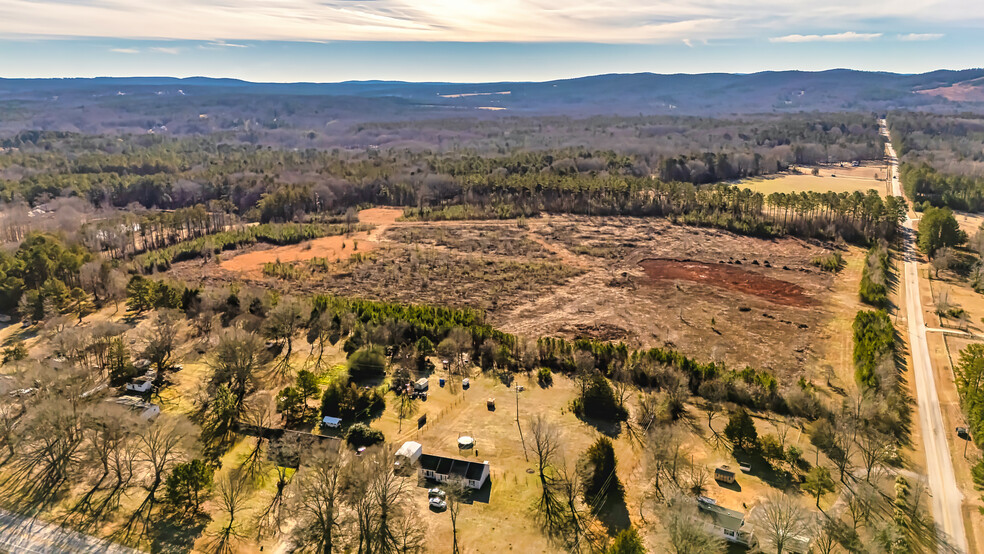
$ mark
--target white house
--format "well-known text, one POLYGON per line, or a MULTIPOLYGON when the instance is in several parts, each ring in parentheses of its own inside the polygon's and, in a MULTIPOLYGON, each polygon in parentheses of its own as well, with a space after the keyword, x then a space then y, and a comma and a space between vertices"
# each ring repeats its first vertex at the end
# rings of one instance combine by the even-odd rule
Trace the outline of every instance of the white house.
POLYGON ((149 391, 152 388, 156 375, 149 373, 135 379, 126 385, 126 390, 142 393, 149 391))
POLYGON ((730 542, 742 544, 748 546, 752 545, 753 539, 751 527, 745 525, 745 516, 740 512, 722 507, 705 500, 698 499, 698 508, 706 527, 709 532, 730 542))
POLYGON ((339 428, 342 421, 342 419, 340 418, 328 416, 324 416, 322 421, 322 425, 326 427, 333 428, 339 428))
POLYGON ((149 403, 139 398, 132 396, 122 396, 113 398, 107 400, 126 407, 138 413, 141 418, 145 420, 151 419, 160 414, 160 407, 155 404, 149 403))
POLYGON ((481 463, 426 454, 420 454, 419 459, 420 463, 419 474, 425 478, 444 483, 453 477, 461 477, 465 485, 473 489, 480 489, 486 482, 490 473, 488 460, 481 463))
POLYGON ((423 377, 419 379, 414 383, 414 389, 418 391, 423 391, 429 389, 429 383, 427 377, 423 377))

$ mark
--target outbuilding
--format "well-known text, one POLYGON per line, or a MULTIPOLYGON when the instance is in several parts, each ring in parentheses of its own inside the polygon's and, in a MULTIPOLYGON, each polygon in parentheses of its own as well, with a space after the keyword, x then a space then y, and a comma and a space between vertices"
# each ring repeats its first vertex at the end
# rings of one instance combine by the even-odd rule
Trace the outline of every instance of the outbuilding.
POLYGON ((719 467, 715 469, 714 476, 715 480, 720 482, 732 484, 736 482, 735 473, 729 469, 725 467, 719 467))
POLYGON ((415 441, 407 441, 396 451, 395 456, 398 461, 404 461, 404 465, 412 464, 418 461, 422 453, 422 445, 415 441))
POLYGON ((324 416, 322 420, 322 426, 330 428, 339 428, 341 424, 342 420, 341 418, 328 416, 324 416))
POLYGON ((428 390, 429 386, 428 378, 424 377, 418 379, 414 384, 414 389, 417 391, 423 391, 428 390))

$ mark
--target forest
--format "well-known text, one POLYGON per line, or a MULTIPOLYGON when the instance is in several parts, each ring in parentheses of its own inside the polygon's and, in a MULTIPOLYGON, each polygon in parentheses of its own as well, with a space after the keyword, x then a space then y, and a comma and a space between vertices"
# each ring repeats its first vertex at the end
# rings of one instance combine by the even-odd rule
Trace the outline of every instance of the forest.
POLYGON ((979 115, 967 113, 958 115, 946 115, 904 112, 891 115, 888 119, 891 135, 899 156, 902 182, 907 194, 919 208, 925 205, 944 206, 959 210, 978 212, 984 210, 984 119, 979 115))

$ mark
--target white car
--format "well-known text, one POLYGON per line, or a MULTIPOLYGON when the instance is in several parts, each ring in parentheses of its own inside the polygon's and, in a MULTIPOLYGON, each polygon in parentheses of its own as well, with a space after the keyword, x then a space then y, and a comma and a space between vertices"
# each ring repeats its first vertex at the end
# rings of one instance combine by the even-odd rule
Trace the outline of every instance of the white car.
POLYGON ((437 487, 428 490, 429 497, 445 498, 446 492, 437 487))
POLYGON ((435 510, 441 511, 446 509, 447 505, 446 501, 438 497, 430 498, 429 503, 430 507, 435 510))

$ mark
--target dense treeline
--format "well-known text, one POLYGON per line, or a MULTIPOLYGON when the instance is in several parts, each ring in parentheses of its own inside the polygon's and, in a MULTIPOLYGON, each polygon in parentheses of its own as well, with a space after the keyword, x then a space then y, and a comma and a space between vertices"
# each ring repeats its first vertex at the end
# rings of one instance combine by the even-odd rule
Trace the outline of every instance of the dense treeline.
POLYGON ((92 259, 92 254, 80 245, 67 245, 56 236, 35 233, 27 236, 12 255, 0 250, 0 311, 10 314, 16 307, 25 315, 40 318, 45 312, 56 313, 64 311, 74 299, 78 299, 77 291, 82 284, 80 272, 83 265, 92 259))
MULTIPOLYGON (((471 128, 461 127, 473 137, 474 125, 489 126, 487 136, 505 140, 491 148, 481 140, 446 151, 428 146, 380 148, 377 141, 362 149, 271 148, 231 141, 223 135, 176 139, 158 135, 116 137, 42 133, 16 142, 19 149, 0 156, 0 197, 9 201, 20 197, 33 204, 65 194, 87 198, 93 205, 123 207, 135 203, 148 208, 174 209, 223 201, 244 217, 266 221, 293 220, 307 213, 335 210, 365 202, 410 206, 437 205, 460 195, 467 180, 523 176, 561 177, 584 176, 633 176, 702 184, 782 171, 793 165, 881 158, 882 140, 872 119, 856 114, 797 115, 726 120, 699 118, 594 118, 583 120, 558 119, 559 128, 535 119, 506 119, 493 122, 471 122, 471 128), (563 127, 563 141, 536 145, 516 139, 514 128, 543 137, 563 127), (571 135, 581 135, 584 140, 571 140, 571 135)), ((429 126, 427 121, 391 125, 429 126)))
POLYGON ((984 210, 984 177, 948 174, 941 173, 933 167, 924 162, 918 165, 904 162, 900 166, 900 174, 905 192, 909 198, 919 205, 945 206, 960 210, 977 212, 984 210))
POLYGON ((901 162, 900 171, 903 185, 908 196, 917 204, 927 203, 936 206, 946 206, 956 209, 970 211, 984 211, 984 119, 975 114, 945 115, 909 112, 890 115, 888 119, 893 143, 896 147, 901 162))
POLYGON ((307 240, 369 229, 371 226, 361 224, 357 225, 337 224, 328 225, 320 224, 303 224, 288 223, 284 224, 262 224, 234 231, 224 231, 199 237, 145 253, 135 259, 137 266, 146 273, 156 270, 163 271, 169 269, 172 263, 218 254, 226 250, 239 248, 260 242, 277 245, 295 244, 307 240))
MULTIPOLYGON (((984 345, 978 344, 971 344, 961 351, 958 363, 956 367, 957 384, 960 395, 961 406, 969 425, 971 438, 979 449, 984 448, 984 389, 982 389, 982 380, 984 380, 984 345)), ((974 481, 978 488, 984 488, 984 458, 972 468, 974 481)))
POLYGON ((717 227, 748 235, 769 237, 787 234, 825 239, 843 238, 853 242, 867 242, 878 238, 891 239, 904 216, 906 208, 904 201, 894 196, 883 198, 875 191, 847 193, 772 193, 767 195, 734 186, 718 185, 699 187, 683 183, 669 183, 647 178, 616 177, 600 178, 559 178, 551 180, 531 176, 471 182, 463 197, 469 203, 438 208, 409 208, 405 217, 412 219, 446 220, 479 217, 499 218, 535 215, 542 212, 596 215, 662 216, 684 224, 717 227))

